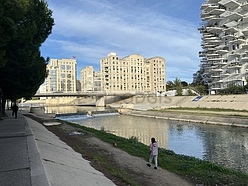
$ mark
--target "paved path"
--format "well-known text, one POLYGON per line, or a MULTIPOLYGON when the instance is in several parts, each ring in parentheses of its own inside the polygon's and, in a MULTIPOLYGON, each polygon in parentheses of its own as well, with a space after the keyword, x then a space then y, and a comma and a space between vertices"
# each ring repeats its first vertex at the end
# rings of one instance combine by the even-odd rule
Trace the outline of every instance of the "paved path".
POLYGON ((60 140, 57 136, 50 132, 42 125, 29 118, 25 117, 19 112, 16 119, 12 116, 10 111, 7 112, 8 117, 4 117, 0 122, 0 185, 7 186, 47 186, 51 185, 56 186, 68 186, 66 185, 75 186, 108 186, 115 185, 112 181, 107 178, 100 172, 94 169, 87 160, 83 159, 81 155, 73 150, 73 149, 60 140))

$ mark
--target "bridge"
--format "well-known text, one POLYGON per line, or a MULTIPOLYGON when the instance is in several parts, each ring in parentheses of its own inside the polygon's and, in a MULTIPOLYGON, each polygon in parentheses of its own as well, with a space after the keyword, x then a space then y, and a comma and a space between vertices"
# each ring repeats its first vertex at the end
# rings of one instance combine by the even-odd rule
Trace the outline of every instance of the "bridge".
POLYGON ((101 96, 99 97, 106 96, 127 96, 144 95, 154 95, 150 93, 138 92, 64 92, 53 92, 51 93, 37 93, 32 97, 69 97, 67 96, 73 97, 77 97, 94 96, 101 96))
POLYGON ((51 93, 37 93, 32 97, 84 97, 88 96, 87 97, 91 96, 96 98, 96 106, 100 106, 104 107, 105 105, 105 97, 108 96, 116 96, 126 98, 131 97, 137 95, 153 95, 155 94, 140 92, 53 92, 51 93))

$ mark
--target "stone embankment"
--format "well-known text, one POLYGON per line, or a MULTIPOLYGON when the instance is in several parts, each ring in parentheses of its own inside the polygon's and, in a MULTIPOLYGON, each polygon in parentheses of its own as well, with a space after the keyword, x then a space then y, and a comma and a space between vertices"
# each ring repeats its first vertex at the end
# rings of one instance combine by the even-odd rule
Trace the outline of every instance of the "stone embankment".
POLYGON ((161 109, 166 108, 173 108, 177 107, 182 108, 188 107, 186 108, 210 108, 227 109, 231 109, 239 111, 244 110, 248 111, 248 94, 245 94, 241 95, 208 95, 199 97, 197 96, 178 96, 158 97, 150 96, 151 97, 144 96, 137 96, 127 99, 110 104, 107 106, 118 108, 129 108, 137 110, 161 109))
POLYGON ((130 115, 146 117, 150 117, 160 119, 164 119, 178 121, 189 122, 193 122, 207 124, 213 124, 224 125, 242 127, 248 127, 248 113, 242 115, 242 113, 240 116, 240 112, 237 112, 238 116, 234 115, 233 116, 234 112, 230 113, 229 112, 221 113, 212 112, 194 111, 177 110, 173 111, 148 111, 120 109, 120 113, 130 115))
POLYGON ((138 116, 152 117, 156 118, 172 120, 180 121, 193 122, 203 123, 208 124, 216 124, 234 126, 248 127, 248 97, 247 93, 242 95, 219 95, 193 96, 184 96, 162 97, 145 97, 140 96, 134 97, 124 100, 110 104, 108 106, 115 108, 119 108, 120 113, 133 115, 138 116), (202 108, 213 109, 223 109, 223 112, 215 111, 208 111, 210 110, 203 111, 202 108), (195 110, 190 109, 185 111, 185 108, 195 108, 195 110), (159 110, 169 109, 167 111, 159 111, 159 110), (178 108, 174 110, 169 108, 178 108), (150 111, 152 110, 158 110, 156 111, 150 111))

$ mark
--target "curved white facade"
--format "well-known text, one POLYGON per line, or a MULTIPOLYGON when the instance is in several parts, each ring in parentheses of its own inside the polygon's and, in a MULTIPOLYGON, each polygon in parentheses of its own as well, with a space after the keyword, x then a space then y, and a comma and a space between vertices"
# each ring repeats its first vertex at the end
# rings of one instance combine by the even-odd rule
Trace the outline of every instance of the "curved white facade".
POLYGON ((202 13, 201 11, 202 26, 198 29, 202 35, 202 51, 198 53, 201 58, 200 70, 195 75, 195 79, 200 79, 203 83, 208 84, 211 92, 226 88, 231 84, 240 85, 242 86, 246 84, 246 77, 248 77, 248 2, 245 0, 206 0, 201 7, 202 13))

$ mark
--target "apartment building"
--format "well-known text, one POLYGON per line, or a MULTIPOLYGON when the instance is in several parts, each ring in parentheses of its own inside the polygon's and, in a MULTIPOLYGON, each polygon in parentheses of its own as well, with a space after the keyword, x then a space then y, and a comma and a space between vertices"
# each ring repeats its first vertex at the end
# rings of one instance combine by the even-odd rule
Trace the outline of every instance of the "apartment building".
POLYGON ((99 71, 94 71, 94 75, 93 73, 94 79, 94 91, 101 91, 101 75, 99 71))
POLYGON ((133 54, 120 59, 119 58, 116 53, 112 52, 105 57, 101 58, 100 62, 101 84, 101 89, 105 91, 120 92, 128 92, 133 91, 146 92, 150 92, 154 93, 159 92, 166 92, 165 65, 165 59, 161 57, 156 57, 147 59, 142 56, 138 54, 133 54))
POLYGON ((89 91, 93 91, 94 89, 94 80, 93 76, 94 72, 93 66, 86 66, 86 67, 82 69, 80 73, 81 75, 81 91, 85 92, 89 91))
POLYGON ((76 59, 72 58, 74 59, 50 59, 50 60, 47 66, 48 75, 45 81, 46 88, 46 92, 50 93, 51 92, 76 92, 76 83, 77 85, 76 78, 76 59))
POLYGON ((248 77, 248 4, 247 0, 206 0, 201 7, 202 12, 201 13, 202 24, 199 28, 199 30, 202 35, 202 51, 198 52, 201 59, 200 69, 194 75, 194 82, 207 84, 211 93, 215 94, 218 90, 227 88, 230 84, 241 85, 241 86, 246 84, 246 77, 248 77))
POLYGON ((100 72, 95 72, 93 66, 86 66, 85 68, 81 69, 81 73, 80 71, 81 77, 81 90, 82 92, 95 91, 100 91, 101 89, 101 79, 100 72))

